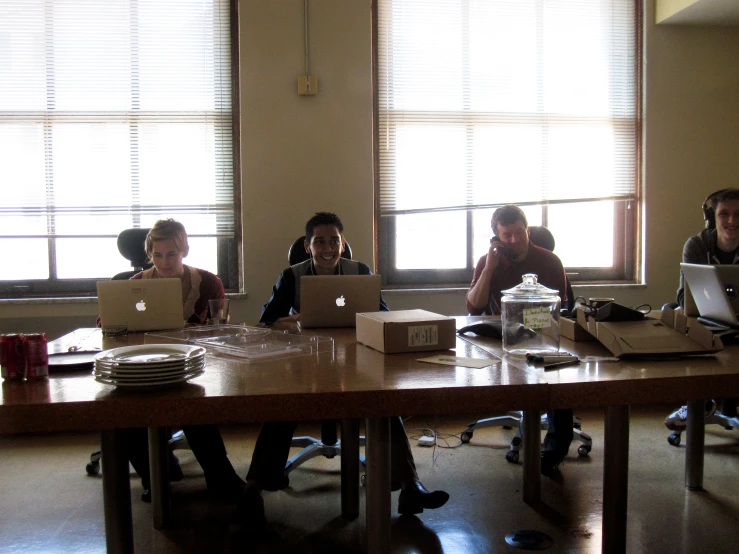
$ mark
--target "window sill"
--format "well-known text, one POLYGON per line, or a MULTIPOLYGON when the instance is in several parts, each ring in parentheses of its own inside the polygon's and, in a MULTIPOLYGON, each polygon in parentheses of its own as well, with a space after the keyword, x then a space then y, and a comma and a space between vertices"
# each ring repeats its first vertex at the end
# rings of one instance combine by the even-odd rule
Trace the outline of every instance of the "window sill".
MULTIPOLYGON (((97 304, 98 300, 97 296, 87 296, 83 297, 45 297, 23 298, 0 298, 0 306, 29 305, 55 305, 72 304, 76 305, 97 304)), ((248 297, 247 293, 227 293, 226 297, 232 300, 242 300, 248 297)))

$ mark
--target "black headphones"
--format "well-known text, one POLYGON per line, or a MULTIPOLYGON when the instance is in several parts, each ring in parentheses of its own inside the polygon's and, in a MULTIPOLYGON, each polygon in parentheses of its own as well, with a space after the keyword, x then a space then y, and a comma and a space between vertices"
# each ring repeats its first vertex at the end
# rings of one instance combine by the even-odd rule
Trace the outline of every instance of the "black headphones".
POLYGON ((725 192, 730 189, 721 189, 710 194, 706 197, 703 203, 702 207, 703 215, 705 222, 705 229, 712 229, 716 227, 716 222, 714 210, 712 205, 712 201, 714 197, 721 194, 725 192))

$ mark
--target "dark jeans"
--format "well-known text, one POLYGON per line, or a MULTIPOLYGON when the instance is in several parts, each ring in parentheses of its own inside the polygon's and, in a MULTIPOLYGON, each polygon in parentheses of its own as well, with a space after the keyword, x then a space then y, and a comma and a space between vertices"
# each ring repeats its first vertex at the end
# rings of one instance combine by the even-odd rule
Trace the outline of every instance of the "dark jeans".
MULTIPOLYGON (((192 452, 203 469, 208 487, 216 487, 233 483, 233 477, 238 478, 227 456, 226 449, 219 431, 217 425, 196 425, 182 427, 192 452)), ((137 473, 141 477, 143 489, 150 489, 148 430, 144 428, 131 428, 125 430, 125 446, 128 453, 128 458, 137 473)), ((175 462, 170 458, 170 464, 175 462)))
POLYGON ((558 464, 567 454, 573 438, 573 423, 574 417, 572 409, 559 409, 557 410, 547 410, 548 428, 544 441, 544 451, 553 451, 558 464))
MULTIPOLYGON (((246 477, 247 481, 253 480, 257 482, 260 488, 270 491, 275 491, 284 487, 285 483, 284 470, 289 456, 290 446, 298 422, 267 422, 263 424, 256 442, 250 466, 246 477)), ((400 417, 391 417, 390 421, 391 451, 391 481, 402 485, 413 481, 418 480, 416 469, 409 443, 400 417)))

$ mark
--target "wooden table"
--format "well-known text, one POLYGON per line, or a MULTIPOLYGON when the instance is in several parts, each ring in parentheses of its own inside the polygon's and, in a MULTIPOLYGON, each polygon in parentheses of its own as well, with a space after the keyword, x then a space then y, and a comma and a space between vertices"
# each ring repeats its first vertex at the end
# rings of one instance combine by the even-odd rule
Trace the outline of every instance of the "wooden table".
MULTIPOLYGON (((590 363, 549 372, 527 364, 522 358, 504 356, 499 341, 475 338, 457 341, 457 356, 503 358, 487 368, 475 369, 418 363, 419 354, 384 355, 355 342, 354 329, 321 331, 334 337, 335 352, 252 364, 209 355, 205 374, 178 388, 147 392, 123 391, 95 382, 88 373, 58 374, 39 382, 3 382, 0 410, 0 433, 102 430, 106 535, 109 552, 131 552, 133 543, 128 465, 119 454, 118 429, 144 426, 152 428, 202 423, 239 423, 270 420, 367 419, 367 550, 372 553, 389 551, 390 502, 389 483, 389 416, 417 414, 455 414, 525 410, 528 421, 537 421, 541 409, 603 407, 605 412, 603 541, 603 552, 625 552, 628 466, 629 405, 689 401, 686 467, 686 486, 691 489, 702 488, 703 433, 702 414, 703 399, 739 395, 739 357, 735 346, 715 355, 660 361, 625 360, 615 363, 590 363)), ((524 474, 524 497, 529 503, 539 500, 539 427, 525 425, 524 474)), ((574 343, 563 338, 561 347, 580 356, 609 354, 596 342, 574 343)), ((142 343, 141 335, 133 335, 105 340, 104 348, 142 343)))
MULTIPOLYGON (((604 452, 602 553, 622 553, 626 551, 626 530, 628 483, 629 405, 661 403, 688 404, 685 485, 689 490, 703 490, 704 406, 705 399, 739 396, 739 347, 732 346, 714 355, 686 356, 669 359, 624 359, 617 362, 584 363, 552 371, 528 364, 524 358, 505 355, 500 341, 470 335, 466 340, 503 359, 502 370, 512 374, 515 367, 536 375, 539 381, 549 384, 547 407, 551 409, 564 408, 604 408, 604 452)), ((561 349, 581 357, 589 356, 610 357, 610 353, 597 341, 576 342, 561 338, 561 349)), ((537 468, 524 462, 524 496, 530 502, 538 500, 537 468)), ((525 426, 522 431, 525 448, 540 444, 539 426, 525 426)), ((525 410, 524 421, 539 421, 539 412, 525 410)), ((480 317, 459 317, 458 327, 480 319, 480 317)))
MULTIPOLYGON (((491 367, 477 369, 445 366, 418 362, 419 354, 384 355, 356 342, 354 329, 320 331, 334 337, 335 349, 330 353, 253 363, 209 355, 205 374, 180 387, 149 391, 121 390, 95 382, 88 372, 53 373, 50 379, 34 382, 4 382, 0 407, 0 433, 46 432, 80 430, 102 430, 103 482, 105 503, 106 537, 109 552, 131 552, 133 545, 128 464, 120 452, 120 430, 129 427, 161 428, 191 424, 236 423, 275 420, 367 419, 366 429, 367 469, 367 551, 374 553, 389 551, 390 524, 389 447, 390 416, 427 413, 450 414, 490 410, 503 412, 514 408, 537 409, 547 404, 547 387, 536 375, 516 368, 502 369, 500 362, 484 351, 459 339, 457 355, 491 359, 491 367)), ((132 334, 122 337, 104 338, 103 349, 143 343, 142 335, 132 334)), ((151 481, 153 490, 161 485, 166 465, 154 461, 151 481)), ((166 437, 159 432, 152 442, 154 458, 166 437)), ((167 501, 153 491, 153 501, 165 506, 167 501)), ((349 452, 342 459, 355 458, 349 452)))

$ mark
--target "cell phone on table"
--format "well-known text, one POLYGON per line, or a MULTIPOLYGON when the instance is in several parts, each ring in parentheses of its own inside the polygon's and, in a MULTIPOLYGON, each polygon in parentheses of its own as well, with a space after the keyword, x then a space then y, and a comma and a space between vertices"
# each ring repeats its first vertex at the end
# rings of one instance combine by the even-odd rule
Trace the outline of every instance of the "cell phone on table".
MULTIPOLYGON (((515 253, 511 248, 503 246, 498 246, 500 247, 496 247, 496 251, 499 251, 505 258, 511 259, 515 257, 515 253)), ((490 241, 490 244, 493 244, 495 242, 501 242, 499 236, 493 236, 490 241)))

